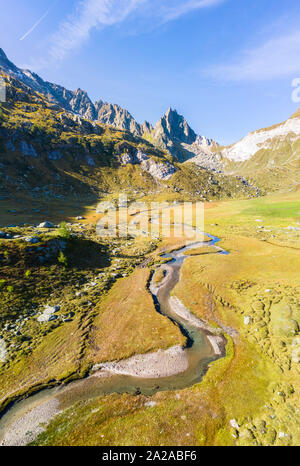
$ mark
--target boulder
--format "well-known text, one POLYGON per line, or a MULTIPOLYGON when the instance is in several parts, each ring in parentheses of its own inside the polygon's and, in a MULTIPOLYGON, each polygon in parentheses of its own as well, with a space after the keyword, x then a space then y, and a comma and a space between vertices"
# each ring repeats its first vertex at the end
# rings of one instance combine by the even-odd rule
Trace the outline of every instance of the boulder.
POLYGON ((249 325, 251 322, 251 317, 249 316, 244 316, 244 323, 245 325, 249 325))
POLYGON ((54 227, 53 223, 52 223, 48 221, 45 221, 41 223, 38 226, 38 228, 54 228, 54 227))
POLYGON ((86 156, 86 160, 88 165, 94 167, 96 166, 95 160, 90 156, 86 156))
POLYGON ((49 306, 47 305, 44 309, 43 313, 41 314, 37 317, 37 321, 42 323, 44 322, 48 322, 57 319, 57 316, 53 315, 60 310, 60 306, 59 305, 53 306, 49 306))
POLYGON ((40 242, 40 239, 37 237, 26 237, 25 236, 24 241, 31 244, 36 244, 40 242))
POLYGON ((31 144, 29 144, 25 141, 21 141, 20 144, 20 149, 23 154, 23 155, 28 156, 32 156, 35 158, 39 157, 34 148, 31 144))
POLYGON ((239 426, 238 422, 234 419, 231 419, 229 422, 231 427, 232 427, 238 430, 240 426, 239 426))
POLYGON ((61 159, 62 158, 62 154, 58 151, 52 151, 48 153, 48 157, 50 161, 51 160, 56 161, 61 159))

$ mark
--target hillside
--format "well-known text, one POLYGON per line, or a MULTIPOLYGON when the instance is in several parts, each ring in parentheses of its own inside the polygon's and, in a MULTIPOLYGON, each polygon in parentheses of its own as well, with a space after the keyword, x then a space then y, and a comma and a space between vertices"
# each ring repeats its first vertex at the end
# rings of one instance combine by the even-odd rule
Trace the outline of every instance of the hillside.
POLYGON ((221 154, 224 159, 223 164, 226 173, 234 174, 239 173, 251 180, 265 190, 270 191, 296 189, 300 184, 300 110, 283 123, 252 132, 235 144, 222 150, 221 154))
POLYGON ((168 152, 158 148, 144 138, 138 137, 127 131, 118 130, 113 127, 89 120, 66 110, 14 77, 3 73, 6 83, 7 101, 2 106, 0 135, 1 153, 1 190, 2 206, 5 199, 30 198, 60 200, 70 198, 81 199, 85 198, 94 200, 116 193, 125 192, 134 197, 145 196, 160 197, 172 199, 211 199, 225 197, 256 196, 257 190, 236 176, 228 176, 199 168, 192 164, 182 165, 168 152))
MULTIPOLYGON (((20 69, 9 60, 2 49, 0 49, 0 70, 9 83, 22 90, 13 94, 13 99, 22 102, 25 93, 38 96, 48 109, 48 115, 44 114, 44 124, 51 112, 54 119, 60 119, 50 127, 56 127, 55 137, 51 136, 51 148, 62 155, 64 150, 76 153, 76 166, 89 160, 88 166, 117 168, 117 158, 123 166, 134 165, 134 184, 123 181, 123 175, 129 180, 127 170, 119 170, 114 184, 109 169, 107 174, 93 172, 100 184, 79 178, 86 186, 87 191, 95 190, 111 191, 116 185, 123 186, 129 185, 149 191, 164 190, 164 186, 157 183, 157 179, 163 180, 170 179, 172 174, 181 170, 191 170, 192 179, 197 174, 199 178, 199 187, 192 195, 196 194, 208 199, 220 196, 220 189, 214 191, 208 180, 212 175, 217 185, 222 178, 222 197, 253 195, 253 188, 248 190, 244 187, 257 187, 254 194, 295 188, 300 184, 299 171, 299 158, 300 110, 285 122, 250 133, 241 140, 230 146, 222 148, 212 139, 196 134, 183 116, 178 114, 176 110, 169 108, 153 127, 150 122, 138 123, 128 110, 122 108, 118 105, 99 100, 93 103, 85 90, 79 89, 72 91, 61 86, 44 80, 32 71, 20 69), (138 149, 151 152, 151 162, 139 161, 135 156, 138 149), (128 150, 130 157, 120 159, 120 155, 128 150), (153 161, 166 164, 163 166, 153 165, 153 161), (182 168, 181 163, 188 163, 190 168, 182 168), (145 170, 136 170, 136 165, 145 170), (102 141, 107 148, 103 151, 102 141), (99 186, 91 188, 91 184, 99 186), (240 194, 235 190, 238 186, 240 194), (126 141, 125 147, 121 144, 126 141)), ((33 134, 32 125, 43 124, 34 120, 38 112, 28 109, 23 105, 22 111, 14 114, 15 124, 26 130, 22 117, 28 120, 26 129, 30 129, 29 139, 35 138, 35 145, 39 145, 37 133, 33 134)), ((68 167, 68 161, 74 169, 74 162, 64 155, 65 171, 72 172, 68 167)), ((175 185, 175 192, 184 192, 184 186, 175 185)), ((186 177, 176 177, 185 185, 186 177)), ((6 150, 13 147, 9 141, 6 150)), ((79 182, 77 174, 73 183, 79 182)), ((171 194, 173 184, 168 187, 171 194)), ((48 135, 52 131, 48 128, 48 135)))

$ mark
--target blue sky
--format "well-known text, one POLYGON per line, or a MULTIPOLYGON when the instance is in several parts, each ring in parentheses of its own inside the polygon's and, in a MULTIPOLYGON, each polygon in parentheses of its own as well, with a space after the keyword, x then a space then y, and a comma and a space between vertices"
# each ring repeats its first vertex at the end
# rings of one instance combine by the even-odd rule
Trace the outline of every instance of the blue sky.
POLYGON ((230 144, 252 130, 283 121, 300 106, 291 100, 292 80, 300 77, 300 2, 293 0, 66 0, 0 0, 1 16, 0 45, 11 60, 19 66, 29 68, 48 80, 61 84, 70 89, 84 88, 93 100, 100 99, 118 104, 128 109, 138 121, 150 120, 154 124, 170 105, 183 114, 196 132, 213 138, 223 144, 230 144))

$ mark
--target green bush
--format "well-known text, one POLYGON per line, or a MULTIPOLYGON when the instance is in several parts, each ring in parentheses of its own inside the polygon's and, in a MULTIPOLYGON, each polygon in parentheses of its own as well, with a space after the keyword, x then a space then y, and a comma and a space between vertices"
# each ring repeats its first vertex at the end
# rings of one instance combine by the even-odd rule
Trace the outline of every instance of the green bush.
POLYGON ((65 239, 69 239, 70 237, 70 231, 65 221, 60 223, 59 233, 60 237, 65 239))
POLYGON ((5 279, 1 279, 0 282, 0 290, 3 288, 6 282, 6 280, 5 279))
POLYGON ((63 252, 61 250, 58 257, 58 262, 62 264, 65 267, 69 266, 68 265, 67 258, 63 252))

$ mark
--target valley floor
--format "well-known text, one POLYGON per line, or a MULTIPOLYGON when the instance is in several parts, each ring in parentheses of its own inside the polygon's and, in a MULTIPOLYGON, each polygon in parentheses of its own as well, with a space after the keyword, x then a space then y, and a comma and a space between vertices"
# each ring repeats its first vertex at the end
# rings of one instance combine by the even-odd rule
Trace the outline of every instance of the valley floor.
MULTIPOLYGON (((186 258, 180 272, 180 279, 171 293, 196 317, 225 336, 227 343, 225 356, 212 363, 201 381, 188 388, 159 391, 155 394, 129 393, 116 393, 79 399, 77 403, 65 409, 64 400, 60 399, 59 414, 46 426, 39 427, 36 438, 22 428, 26 439, 36 445, 300 445, 300 365, 300 211, 299 192, 241 201, 212 202, 206 204, 204 231, 221 238, 220 247, 230 252, 228 256, 214 253, 207 246, 195 250, 192 256, 186 258)), ((186 339, 179 327, 157 312, 147 287, 152 270, 165 261, 161 253, 183 246, 185 238, 157 240, 144 238, 107 240, 97 237, 94 226, 98 217, 93 206, 75 212, 61 206, 51 209, 49 220, 57 222, 63 219, 71 223, 68 227, 46 229, 27 226, 1 229, 22 239, 0 239, 1 266, 0 271, 0 406, 2 411, 20 397, 86 376, 95 365, 185 345, 186 339), (46 305, 59 306, 52 321, 42 323, 37 320, 46 305), (42 247, 57 244, 57 240, 65 242, 65 247, 51 248, 52 254, 44 263, 42 247), (39 236, 39 244, 24 244, 23 236, 39 236), (67 262, 57 261, 61 251, 67 262), (74 215, 86 217, 77 220, 74 215)), ((37 212, 36 217, 22 220, 15 215, 14 223, 25 221, 36 224, 41 218, 37 212)), ((9 414, 9 409, 0 420, 0 427, 8 428, 4 421, 9 414)), ((157 284, 164 278, 158 275, 157 284)))

